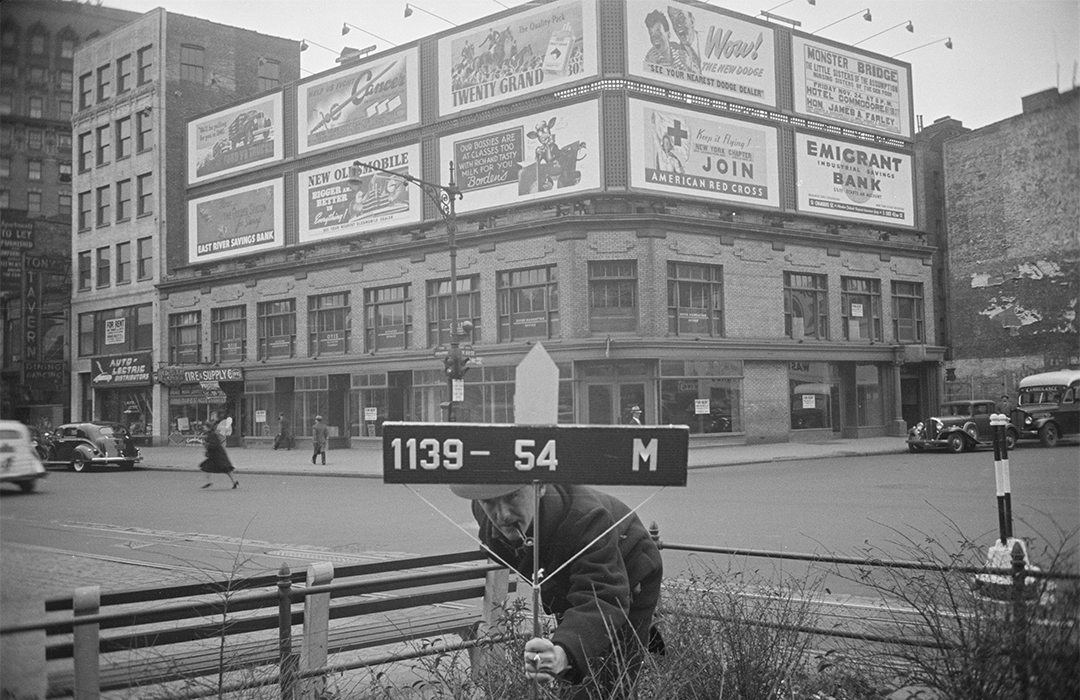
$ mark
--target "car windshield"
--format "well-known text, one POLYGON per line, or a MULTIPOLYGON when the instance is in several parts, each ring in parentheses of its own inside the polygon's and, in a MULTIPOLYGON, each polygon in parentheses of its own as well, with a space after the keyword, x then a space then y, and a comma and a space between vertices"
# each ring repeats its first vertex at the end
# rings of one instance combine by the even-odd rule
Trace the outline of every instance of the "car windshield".
POLYGON ((966 416, 970 414, 970 410, 968 404, 961 404, 957 405, 948 405, 944 406, 944 416, 949 417, 962 416, 966 416))
POLYGON ((18 440, 22 438, 22 434, 18 430, 4 429, 0 429, 0 439, 9 440, 18 440))
POLYGON ((98 426, 99 431, 102 436, 112 436, 116 435, 121 434, 119 430, 115 430, 113 426, 98 426))
POLYGON ((1019 401, 1020 405, 1026 405, 1046 403, 1059 403, 1061 400, 1061 391, 1031 391, 1029 392, 1022 392, 1019 397, 1019 401))

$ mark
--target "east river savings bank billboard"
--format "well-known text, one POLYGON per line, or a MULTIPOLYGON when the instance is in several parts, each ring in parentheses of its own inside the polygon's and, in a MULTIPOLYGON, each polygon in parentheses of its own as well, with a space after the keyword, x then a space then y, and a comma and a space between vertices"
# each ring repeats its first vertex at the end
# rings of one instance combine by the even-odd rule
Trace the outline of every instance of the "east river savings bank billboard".
POLYGON ((596 76, 598 54, 595 0, 570 0, 552 3, 446 37, 439 41, 439 95, 440 115, 446 116, 545 91, 596 76))
POLYGON ((636 188, 743 204, 779 208, 778 139, 776 128, 654 104, 631 98, 629 104, 629 124, 631 185, 636 188))
POLYGON ((194 264, 260 252, 284 246, 283 180, 272 180, 189 201, 188 206, 188 241, 189 263, 194 264))

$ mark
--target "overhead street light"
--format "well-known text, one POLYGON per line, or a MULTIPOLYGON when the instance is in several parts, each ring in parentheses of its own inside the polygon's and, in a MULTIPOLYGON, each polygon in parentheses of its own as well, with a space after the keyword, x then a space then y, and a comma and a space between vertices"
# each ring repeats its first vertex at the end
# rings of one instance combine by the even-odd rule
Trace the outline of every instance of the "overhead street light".
POLYGON ((821 31, 837 24, 841 22, 861 14, 863 19, 868 22, 871 22, 873 18, 869 8, 865 8, 865 9, 851 14, 837 20, 818 29, 810 34, 816 34, 821 31))
MULTIPOLYGON (((941 38, 935 40, 910 49, 898 53, 891 56, 893 58, 940 42, 943 41, 941 38)), ((952 50, 953 48, 953 43, 950 36, 944 39, 944 45, 947 49, 952 50)))
POLYGON ((852 46, 856 46, 898 27, 906 25, 906 30, 910 33, 914 33, 914 27, 911 20, 907 20, 906 22, 902 22, 883 30, 852 44, 852 46))
POLYGON ((407 18, 413 14, 413 10, 419 10, 431 16, 441 20, 456 27, 460 25, 436 14, 414 3, 406 3, 404 13, 404 17, 407 18))

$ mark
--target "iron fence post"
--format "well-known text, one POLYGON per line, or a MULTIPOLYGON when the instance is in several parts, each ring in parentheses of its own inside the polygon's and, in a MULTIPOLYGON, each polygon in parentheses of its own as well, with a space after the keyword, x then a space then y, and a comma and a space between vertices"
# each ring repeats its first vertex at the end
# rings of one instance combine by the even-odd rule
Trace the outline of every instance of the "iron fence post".
POLYGON ((1027 625, 1025 605, 1026 592, 1025 587, 1026 562, 1023 548, 1019 542, 1014 542, 1011 552, 1013 595, 1013 622, 1014 628, 1013 651, 1013 661, 1020 692, 1019 700, 1027 700, 1028 696, 1027 631, 1027 625))
POLYGON ((279 602, 279 661, 281 694, 282 700, 295 700, 296 672, 298 664, 298 659, 292 650, 291 630, 292 626, 291 571, 287 564, 283 563, 279 569, 277 582, 279 602))

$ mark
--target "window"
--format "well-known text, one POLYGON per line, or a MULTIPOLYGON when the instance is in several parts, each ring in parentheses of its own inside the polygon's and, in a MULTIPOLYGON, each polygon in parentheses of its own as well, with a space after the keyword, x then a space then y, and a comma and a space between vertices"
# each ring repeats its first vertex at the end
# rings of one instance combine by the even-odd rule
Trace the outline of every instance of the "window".
POLYGON ((32 118, 39 119, 43 118, 44 108, 44 102, 43 98, 35 96, 29 97, 29 117, 32 118))
POLYGON ((130 179, 126 179, 116 182, 116 221, 123 221, 131 218, 131 206, 132 188, 130 179))
MULTIPOLYGON (((427 344, 431 347, 451 342, 451 329, 453 318, 450 279, 428 281, 427 286, 427 344)), ((459 324, 468 320, 474 325, 471 333, 459 337, 460 342, 471 343, 480 337, 480 283, 479 276, 471 276, 457 279, 457 317, 459 324)))
POLYGON ((9 148, 11 147, 14 139, 14 130, 12 125, 8 124, 2 124, 0 127, 0 147, 9 148))
POLYGON ((124 117, 116 121, 116 160, 130 156, 132 134, 131 117, 124 117))
POLYGON ((258 359, 277 358, 286 358, 294 356, 296 327, 295 314, 295 299, 267 302, 259 302, 257 311, 258 359))
POLYGON ((97 209, 96 216, 96 226, 100 227, 109 225, 110 221, 110 210, 111 206, 110 197, 110 185, 104 185, 96 189, 96 205, 97 209))
POLYGON ((91 103, 93 73, 85 73, 80 76, 79 81, 79 109, 87 109, 91 103))
POLYGON ((29 73, 29 81, 31 85, 40 86, 45 86, 48 82, 48 71, 43 67, 31 67, 29 73))
POLYGON ((82 251, 78 253, 78 290, 85 291, 91 289, 92 279, 92 259, 90 251, 82 251))
POLYGON ((58 193, 58 213, 62 216, 70 216, 72 212, 72 197, 70 193, 58 193))
POLYGON ((150 279, 153 274, 153 241, 151 237, 139 238, 136 243, 137 267, 136 273, 139 280, 150 279))
POLYGON ((131 241, 118 243, 116 247, 116 283, 121 284, 130 283, 132 279, 131 274, 132 270, 131 249, 131 241))
POLYGON ((688 425, 692 434, 743 432, 742 412, 743 362, 736 360, 661 360, 660 365, 661 378, 660 385, 660 414, 657 423, 688 425), (699 413, 698 409, 702 400, 708 401, 708 413, 699 413))
POLYGON ((195 82, 200 84, 204 83, 204 48, 192 45, 182 45, 180 57, 180 79, 195 82))
POLYGON ((149 45, 141 48, 137 52, 137 61, 138 65, 137 72, 137 84, 140 86, 149 82, 153 79, 151 72, 154 58, 153 51, 153 46, 149 45))
POLYGON ((838 364, 825 362, 791 362, 789 368, 789 383, 791 395, 790 408, 790 426, 792 430, 809 429, 840 429, 838 424, 840 401, 840 373, 838 364))
POLYGON ((28 149, 39 151, 43 149, 43 132, 38 129, 28 129, 27 134, 27 141, 28 149))
POLYGON ((73 73, 69 70, 59 70, 57 73, 60 90, 69 95, 73 88, 73 73))
POLYGON ((599 333, 635 331, 638 325, 637 271, 636 261, 590 261, 588 267, 589 273, 589 296, 590 330, 599 333))
POLYGON ((78 324, 79 335, 78 342, 78 354, 81 356, 92 355, 96 350, 95 317, 95 313, 85 313, 79 315, 78 324))
POLYGON ((136 150, 142 152, 152 147, 152 131, 153 123, 151 118, 152 114, 151 110, 147 108, 136 113, 136 125, 137 129, 136 142, 136 150))
POLYGON ((69 121, 71 119, 73 112, 73 106, 71 101, 62 99, 57 101, 58 111, 58 118, 65 121, 69 121))
POLYGON ((81 173, 90 169, 90 162, 92 151, 92 136, 91 132, 85 132, 78 135, 78 166, 81 173))
POLYGON ((27 163, 27 175, 29 181, 40 181, 42 178, 42 162, 38 160, 29 160, 27 163))
POLYGON ((705 336, 723 337, 724 333, 723 302, 723 270, 721 266, 703 265, 678 262, 668 262, 668 332, 672 335, 705 336))
POLYGON ((6 178, 11 176, 11 161, 10 157, 4 156, 0 156, 0 177, 6 178))
POLYGON ((258 78, 257 87, 258 91, 263 91, 275 89, 280 86, 280 62, 260 57, 258 68, 258 78))
POLYGON ((30 213, 41 213, 42 209, 42 193, 39 191, 29 191, 27 194, 27 211, 30 213))
POLYGON ((58 152, 63 156, 70 155, 72 148, 72 136, 70 132, 65 131, 57 134, 58 152))
POLYGON ((73 58, 76 45, 75 39, 68 37, 60 39, 60 58, 70 59, 73 58))
POLYGON ((913 282, 901 282, 893 281, 892 286, 892 306, 894 339, 898 343, 925 343, 923 309, 923 284, 913 282))
POLYGON ((152 212, 154 203, 153 190, 152 173, 145 173, 137 176, 137 215, 142 216, 152 212))
POLYGON ((10 208, 10 189, 4 188, 0 190, 0 209, 10 208))
POLYGON ((108 150, 110 146, 110 125, 105 125, 96 128, 96 165, 99 166, 109 163, 108 150))
POLYGON ((10 26, 6 26, 0 34, 0 44, 3 48, 12 49, 18 45, 17 34, 17 30, 10 26))
POLYGON ((78 228, 81 230, 86 230, 90 228, 91 206, 91 191, 85 191, 78 194, 78 205, 79 209, 78 216, 78 228))
POLYGON ((308 351, 310 357, 326 354, 347 354, 349 350, 351 327, 351 312, 348 292, 308 297, 308 332, 309 336, 308 351))
POLYGON ((46 37, 42 34, 36 33, 30 37, 30 51, 32 55, 44 55, 46 48, 46 37))
POLYGON ((99 288, 108 287, 111 281, 110 276, 111 272, 110 247, 101 247, 97 249, 96 259, 97 265, 97 277, 96 286, 99 288))
POLYGON ((99 103, 104 101, 110 97, 111 73, 111 65, 105 65, 97 68, 97 102, 99 103))
POLYGON ((826 275, 820 275, 784 272, 784 303, 785 333, 790 337, 797 340, 807 337, 825 340, 829 338, 828 327, 827 281, 826 275))
POLYGON ((841 277, 842 295, 841 300, 844 338, 848 340, 865 340, 882 341, 882 317, 880 280, 841 277))
POLYGON ((169 360, 171 364, 197 364, 202 361, 201 342, 201 311, 196 311, 169 315, 169 360))
POLYGON ((132 58, 131 53, 118 58, 116 66, 117 85, 116 89, 118 95, 131 89, 132 58))
POLYGON ((557 268, 552 266, 498 273, 497 278, 498 338, 500 342, 531 338, 550 338, 559 334, 559 305, 557 268))
POLYGON ((58 165, 59 181, 63 183, 70 183, 72 175, 72 166, 70 162, 60 162, 58 165))
POLYGON ((0 115, 9 115, 13 113, 14 109, 13 107, 14 103, 14 99, 12 94, 5 93, 0 95, 0 115))
POLYGON ((412 307, 409 284, 375 289, 365 290, 365 350, 372 351, 386 349, 405 349, 411 346, 412 320, 412 307))
POLYGON ((217 361, 243 361, 246 357, 246 307, 242 305, 232 307, 211 309, 211 326, 212 360, 217 361))

